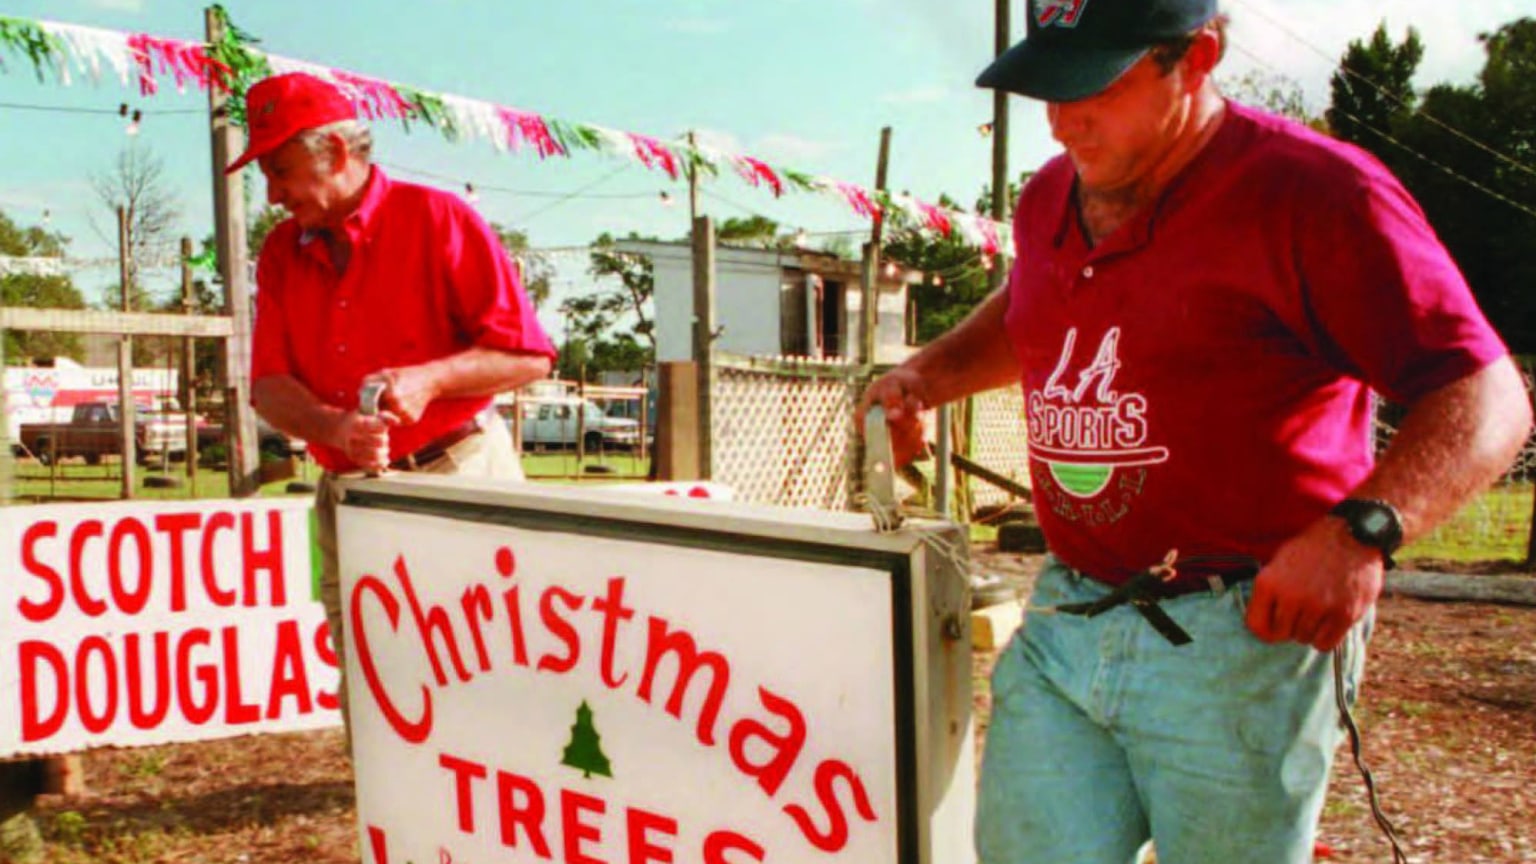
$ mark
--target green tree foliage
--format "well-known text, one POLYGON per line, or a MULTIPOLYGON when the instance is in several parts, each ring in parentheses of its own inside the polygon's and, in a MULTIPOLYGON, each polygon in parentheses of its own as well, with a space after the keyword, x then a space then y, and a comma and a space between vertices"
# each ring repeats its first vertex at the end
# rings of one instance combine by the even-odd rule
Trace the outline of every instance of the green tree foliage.
POLYGON ((792 248, 794 244, 793 235, 779 235, 780 227, 779 222, 758 214, 745 218, 730 217, 719 223, 716 229, 716 239, 720 244, 743 247, 776 248, 792 248))
POLYGON ((497 236, 501 244, 515 262, 521 262, 523 286, 534 306, 540 309, 550 296, 553 267, 544 255, 531 251, 527 233, 492 222, 490 226, 497 236))
POLYGON ((1319 131, 1329 131, 1326 119, 1313 114, 1307 104, 1303 88, 1296 80, 1282 74, 1253 69, 1234 79, 1222 81, 1221 86, 1222 92, 1231 99, 1296 121, 1319 131))
POLYGON ((1351 41, 1339 68, 1330 79, 1331 103, 1326 115, 1329 127, 1337 137, 1373 150, 1383 141, 1382 133, 1392 134, 1413 111, 1416 99, 1411 80, 1423 55, 1423 46, 1416 31, 1410 27, 1402 44, 1393 44, 1383 22, 1377 28, 1368 42, 1351 41))
MULTIPOLYGON (((565 342, 559 363, 559 374, 564 378, 580 378, 583 370, 589 380, 606 371, 634 371, 651 364, 655 358, 654 309, 654 278, 652 265, 648 258, 618 251, 613 235, 604 233, 594 241, 590 255, 589 274, 613 287, 563 301, 559 310, 566 320, 565 342)), ((635 240, 650 239, 631 233, 627 239, 635 240)))
MULTIPOLYGON (((1390 127, 1374 126, 1393 135, 1395 142, 1364 129, 1357 141, 1394 170, 1417 200, 1470 283, 1481 306, 1509 345, 1520 354, 1536 351, 1536 233, 1536 19, 1521 18, 1480 37, 1487 56, 1477 82, 1466 85, 1438 84, 1424 93, 1417 110, 1390 115, 1390 127)), ((1373 55, 1417 61, 1418 49, 1407 43, 1376 52, 1378 39, 1372 38, 1373 55)), ((1413 73, 1412 65, 1391 67, 1404 83, 1413 73)), ((1352 102, 1349 113, 1361 110, 1352 102)), ((1345 63, 1355 54, 1353 44, 1345 63)))
MULTIPOLYGON (((9 306, 41 308, 81 309, 85 307, 84 298, 68 276, 46 276, 23 273, 0 276, 0 303, 9 306)), ((5 334, 5 362, 10 365, 25 365, 32 362, 62 356, 78 361, 84 358, 79 334, 7 330, 5 334)), ((0 210, 0 255, 11 257, 62 257, 69 240, 61 234, 36 226, 22 227, 0 210)))

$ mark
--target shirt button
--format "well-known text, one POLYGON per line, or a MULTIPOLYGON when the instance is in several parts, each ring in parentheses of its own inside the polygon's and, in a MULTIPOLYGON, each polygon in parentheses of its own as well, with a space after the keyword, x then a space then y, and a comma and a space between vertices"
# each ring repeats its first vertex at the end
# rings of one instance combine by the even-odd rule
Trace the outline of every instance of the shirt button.
POLYGON ((347 301, 343 299, 338 302, 339 308, 345 309, 348 305, 347 301))
POLYGON ((1094 269, 1092 265, 1088 265, 1083 268, 1082 273, 1083 278, 1090 279, 1094 277, 1094 269))
POLYGON ((345 394, 343 390, 339 390, 335 391, 335 398, 339 400, 345 398, 345 394))
POLYGON ((346 354, 346 344, 338 344, 336 349, 338 354, 346 354))

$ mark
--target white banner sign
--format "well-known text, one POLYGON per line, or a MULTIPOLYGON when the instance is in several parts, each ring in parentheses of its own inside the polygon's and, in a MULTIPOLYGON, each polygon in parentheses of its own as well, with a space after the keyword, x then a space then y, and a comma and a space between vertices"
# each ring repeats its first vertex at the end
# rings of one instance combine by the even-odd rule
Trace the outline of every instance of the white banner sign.
POLYGON ((339 724, 336 661, 320 604, 313 597, 308 500, 274 499, 245 501, 139 502, 20 506, 0 510, 0 756, 198 740, 253 733, 315 729, 339 724))
POLYGON ((748 862, 892 862, 898 860, 898 746, 892 574, 867 563, 812 560, 769 538, 699 545, 653 525, 607 523, 596 535, 573 522, 531 529, 390 510, 342 506, 340 538, 349 645, 347 656, 359 814, 365 864, 531 862, 744 864, 748 862))

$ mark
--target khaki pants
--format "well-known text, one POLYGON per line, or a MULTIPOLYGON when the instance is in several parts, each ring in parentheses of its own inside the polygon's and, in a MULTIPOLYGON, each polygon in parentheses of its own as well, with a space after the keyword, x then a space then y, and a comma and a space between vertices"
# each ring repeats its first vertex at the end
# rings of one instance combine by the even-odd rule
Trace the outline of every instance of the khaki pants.
MULTIPOLYGON (((322 559, 320 592, 341 673, 339 696, 350 747, 350 723, 346 694, 342 602, 337 547, 336 516, 341 494, 340 478, 361 476, 356 474, 340 475, 327 471, 322 474, 317 490, 315 506, 318 530, 317 541, 322 559)), ((521 481, 525 479, 518 456, 505 423, 497 416, 488 421, 481 434, 472 435, 450 447, 441 458, 415 468, 415 473, 458 475, 521 481)))

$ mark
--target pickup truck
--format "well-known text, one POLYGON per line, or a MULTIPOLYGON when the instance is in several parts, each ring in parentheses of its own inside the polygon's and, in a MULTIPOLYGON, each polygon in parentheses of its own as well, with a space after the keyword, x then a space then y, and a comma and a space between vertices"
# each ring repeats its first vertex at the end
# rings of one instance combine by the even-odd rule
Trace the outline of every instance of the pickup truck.
POLYGON ((637 420, 609 416, 595 403, 575 397, 546 397, 521 401, 522 419, 522 443, 525 448, 575 446, 579 430, 586 450, 606 448, 632 449, 639 441, 639 429, 637 420), (578 418, 578 411, 584 412, 584 417, 578 418))
MULTIPOLYGON (((80 456, 89 464, 100 464, 104 455, 119 455, 121 451, 121 429, 117 402, 86 402, 74 406, 70 420, 62 423, 26 423, 19 427, 19 442, 24 454, 30 454, 45 466, 59 459, 80 456)), ((186 448, 186 415, 181 413, 143 410, 135 412, 135 459, 142 464, 151 456, 170 455, 184 456, 186 448)))

